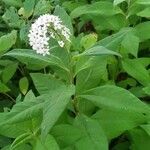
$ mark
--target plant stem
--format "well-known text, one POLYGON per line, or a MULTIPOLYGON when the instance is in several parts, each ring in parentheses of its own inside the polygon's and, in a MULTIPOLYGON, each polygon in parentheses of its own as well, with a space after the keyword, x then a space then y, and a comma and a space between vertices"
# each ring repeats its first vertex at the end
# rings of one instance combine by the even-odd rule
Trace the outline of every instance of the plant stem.
POLYGON ((6 96, 10 99, 11 99, 13 103, 16 103, 15 99, 10 96, 10 95, 6 93, 1 93, 6 96))

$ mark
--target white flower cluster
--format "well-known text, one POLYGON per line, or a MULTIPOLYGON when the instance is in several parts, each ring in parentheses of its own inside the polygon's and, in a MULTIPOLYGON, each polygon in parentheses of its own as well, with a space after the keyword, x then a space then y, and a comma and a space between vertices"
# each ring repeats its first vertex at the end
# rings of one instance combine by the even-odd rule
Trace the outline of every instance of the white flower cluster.
POLYGON ((64 47, 66 41, 70 41, 70 36, 71 34, 69 29, 62 24, 62 22, 58 16, 50 15, 51 14, 47 14, 40 16, 32 25, 30 30, 29 33, 28 38, 29 36, 29 42, 33 49, 34 50, 39 54, 42 54, 44 57, 46 54, 50 54, 49 49, 50 49, 49 42, 50 38, 56 39, 60 47, 64 47))

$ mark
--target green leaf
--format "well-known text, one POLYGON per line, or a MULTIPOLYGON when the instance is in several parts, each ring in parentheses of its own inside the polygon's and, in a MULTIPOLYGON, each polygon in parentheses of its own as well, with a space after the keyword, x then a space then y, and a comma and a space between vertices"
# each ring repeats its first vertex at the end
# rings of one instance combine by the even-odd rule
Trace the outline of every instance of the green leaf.
POLYGON ((143 91, 148 95, 150 95, 150 83, 148 86, 143 88, 143 91))
POLYGON ((17 69, 18 65, 17 63, 12 63, 14 64, 11 64, 5 67, 5 68, 2 72, 2 79, 3 83, 7 83, 13 76, 15 73, 17 69))
POLYGON ((5 93, 10 91, 10 89, 4 84, 0 81, 0 93, 5 93))
POLYGON ((22 0, 1 0, 7 5, 17 7, 21 7, 22 5, 22 0))
MULTIPOLYGON (((4 124, 0 125, 0 134, 6 137, 12 138, 16 138, 21 135, 27 132, 29 132, 29 129, 31 129, 31 122, 29 121, 25 121, 27 122, 23 122, 12 124, 8 124, 2 125, 4 124)), ((0 113, 0 122, 3 123, 3 122, 9 120, 7 119, 11 119, 8 117, 8 113, 0 113)))
POLYGON ((33 135, 30 133, 25 133, 21 135, 15 139, 11 145, 11 150, 14 150, 20 146, 26 143, 30 140, 32 139, 33 135))
POLYGON ((28 43, 28 36, 30 28, 30 25, 28 24, 26 25, 21 26, 20 33, 19 31, 19 36, 20 40, 24 43, 28 43))
POLYGON ((10 7, 10 8, 6 10, 6 11, 2 17, 3 19, 10 27, 15 28, 19 28, 24 24, 25 24, 24 20, 20 19, 20 18, 17 12, 17 9, 13 7, 10 7))
POLYGON ((53 55, 47 56, 43 56, 39 54, 38 55, 35 51, 28 49, 15 49, 5 54, 4 55, 4 56, 8 56, 13 57, 17 59, 23 63, 28 64, 28 63, 33 64, 42 64, 46 66, 50 65, 59 67, 68 72, 69 71, 61 60, 61 59, 53 55))
POLYGON ((97 38, 97 34, 92 33, 90 34, 89 34, 83 37, 82 38, 80 43, 82 47, 83 45, 84 49, 87 49, 93 46, 96 42, 98 37, 97 38))
POLYGON ((39 0, 35 6, 34 12, 33 16, 40 16, 38 15, 49 13, 51 11, 52 7, 50 2, 45 0, 39 0))
POLYGON ((119 136, 125 132, 125 131, 130 130, 146 122, 147 118, 147 117, 140 113, 131 112, 119 110, 102 109, 92 116, 92 118, 96 119, 99 122, 106 134, 108 139, 110 140, 119 136))
POLYGON ((68 86, 62 88, 61 85, 57 87, 57 90, 53 91, 52 91, 48 94, 46 95, 49 97, 49 101, 46 101, 44 105, 43 115, 43 119, 41 127, 41 133, 42 139, 46 139, 44 138, 46 137, 48 133, 56 122, 62 113, 65 109, 67 105, 71 99, 71 97, 74 93, 74 87, 72 85, 68 86))
POLYGON ((147 22, 143 22, 139 24, 135 27, 136 34, 139 38, 141 42, 145 40, 150 39, 150 30, 149 25, 150 27, 150 21, 145 21, 147 22))
POLYGON ((150 1, 148 0, 137 0, 136 3, 139 4, 146 5, 150 5, 150 1))
POLYGON ((65 26, 70 29, 72 35, 73 33, 73 28, 70 16, 66 13, 65 9, 59 6, 56 6, 55 8, 54 15, 55 15, 59 16, 65 26))
POLYGON ((14 30, 10 33, 0 37, 0 54, 2 54, 9 50, 16 42, 17 36, 17 32, 18 31, 14 30))
POLYGON ((127 0, 114 0, 113 4, 114 2, 114 5, 117 5, 127 0))
POLYGON ((63 89, 64 88, 66 87, 64 83, 60 81, 53 77, 54 76, 38 73, 32 73, 31 76, 33 80, 35 86, 37 90, 40 94, 46 94, 50 92, 51 91, 57 91, 58 87, 63 89))
POLYGON ((150 136, 143 130, 139 128, 137 128, 132 130, 131 130, 129 134, 129 136, 131 140, 131 150, 148 150, 150 146, 150 136))
POLYGON ((81 130, 74 126, 67 124, 59 124, 61 125, 57 125, 52 128, 51 133, 55 138, 60 146, 60 147, 64 148, 62 147, 67 147, 73 145, 79 140, 81 139, 82 136, 83 138, 83 134, 81 130))
POLYGON ((146 114, 150 112, 150 110, 148 106, 133 95, 128 91, 122 88, 116 86, 110 85, 104 85, 106 86, 101 86, 87 91, 82 95, 78 96, 84 98, 91 101, 92 102, 97 106, 101 108, 108 108, 112 110, 125 110, 131 112, 137 112, 146 113, 146 114))
POLYGON ((139 46, 139 38, 133 34, 131 33, 130 33, 126 35, 123 40, 122 43, 121 43, 126 52, 130 53, 131 54, 136 57, 137 57, 138 50, 139 46))
POLYGON ((110 50, 102 46, 95 46, 91 48, 78 55, 77 54, 77 58, 79 56, 93 56, 108 55, 115 55, 120 57, 122 56, 118 53, 110 50))
POLYGON ((19 82, 19 87, 22 93, 25 95, 27 92, 29 85, 28 79, 25 77, 24 77, 20 79, 19 82))
POLYGON ((3 147, 10 144, 11 142, 11 140, 6 137, 5 137, 1 135, 0 136, 0 147, 3 147))
POLYGON ((43 107, 44 101, 48 98, 44 96, 42 97, 43 96, 39 97, 36 100, 32 101, 26 101, 18 103, 15 105, 14 106, 8 114, 7 112, 7 119, 2 121, 0 125, 11 124, 19 123, 22 122, 27 121, 33 118, 41 115, 43 107))
POLYGON ((110 2, 103 1, 101 2, 96 2, 92 4, 88 5, 86 5, 78 7, 71 12, 71 17, 74 18, 80 17, 81 15, 88 14, 98 15, 107 16, 112 16, 119 13, 123 13, 122 12, 118 7, 114 7, 112 3, 110 2))
POLYGON ((34 9, 35 1, 35 0, 30 1, 32 0, 25 0, 23 4, 23 18, 24 16, 27 20, 32 14, 34 9))
POLYGON ((55 150, 60 150, 58 145, 53 136, 51 135, 49 135, 45 138, 47 139, 43 142, 39 139, 37 138, 35 146, 33 149, 34 150, 50 150, 48 149, 55 150))
POLYGON ((106 56, 96 57, 98 56, 93 56, 91 57, 79 57, 79 59, 76 65, 76 72, 75 72, 77 76, 76 77, 76 93, 78 94, 84 92, 86 90, 93 88, 97 86, 102 82, 100 81, 106 81, 108 80, 107 65, 107 58, 106 56))
POLYGON ((79 58, 76 64, 75 69, 75 74, 74 72, 75 75, 74 76, 81 72, 82 71, 92 67, 94 67, 95 64, 93 64, 95 60, 95 58, 93 57, 87 58, 89 57, 82 57, 80 58, 79 58))
POLYGON ((120 45, 124 37, 131 32, 132 32, 132 28, 127 28, 125 29, 124 29, 120 31, 119 32, 105 38, 99 41, 98 41, 96 45, 102 46, 111 50, 116 51, 120 48, 120 45))
POLYGON ((108 142, 105 134, 103 130, 97 121, 82 115, 81 117, 81 115, 76 118, 75 123, 78 128, 82 129, 82 132, 84 132, 84 137, 76 143, 76 146, 78 150, 83 150, 87 149, 94 150, 108 150, 108 142))
POLYGON ((150 7, 146 8, 143 10, 137 13, 138 16, 143 17, 149 18, 150 16, 150 8, 148 8, 150 7))
POLYGON ((94 15, 90 15, 89 19, 91 20, 95 28, 98 33, 102 33, 100 32, 103 31, 109 30, 118 31, 124 27, 128 25, 128 20, 126 20, 125 16, 124 16, 121 14, 116 14, 118 15, 111 16, 105 17, 107 16, 94 15))
POLYGON ((148 72, 145 68, 138 60, 134 59, 130 60, 132 59, 126 59, 122 61, 122 65, 124 70, 130 75, 143 85, 146 86, 150 83, 150 76, 148 72))
POLYGON ((35 101, 36 99, 36 98, 33 92, 32 91, 31 89, 25 96, 24 101, 35 101))

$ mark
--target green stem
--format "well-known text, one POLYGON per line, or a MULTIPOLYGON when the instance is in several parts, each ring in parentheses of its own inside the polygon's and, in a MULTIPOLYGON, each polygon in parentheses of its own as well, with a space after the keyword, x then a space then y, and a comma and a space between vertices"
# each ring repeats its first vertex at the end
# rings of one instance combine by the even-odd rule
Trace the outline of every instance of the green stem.
POLYGON ((72 103, 74 108, 75 114, 78 115, 79 114, 78 103, 77 99, 75 97, 73 100, 72 98, 72 103))
POLYGON ((15 99, 10 96, 10 95, 6 93, 1 93, 6 96, 10 99, 11 99, 13 103, 16 103, 15 99))

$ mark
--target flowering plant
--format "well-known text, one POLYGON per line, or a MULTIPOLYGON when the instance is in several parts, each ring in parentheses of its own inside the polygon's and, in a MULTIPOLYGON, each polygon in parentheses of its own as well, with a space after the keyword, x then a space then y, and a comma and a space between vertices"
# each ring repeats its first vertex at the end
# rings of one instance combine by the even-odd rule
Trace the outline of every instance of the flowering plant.
POLYGON ((149 105, 150 87, 150 83, 149 64, 150 66, 149 51, 150 29, 148 1, 144 0, 116 0, 112 1, 108 0, 99 1, 95 0, 83 0, 79 1, 69 0, 2 0, 0 3, 0 33, 0 69, 0 149, 5 150, 109 150, 149 150, 150 144, 150 110, 149 105))
POLYGON ((36 20, 34 24, 32 24, 32 25, 29 36, 30 45, 32 46, 33 50, 36 50, 37 52, 37 53, 45 55, 47 54, 51 54, 49 52, 49 45, 48 41, 52 38, 57 40, 60 47, 64 47, 66 41, 70 41, 70 34, 71 34, 68 28, 63 25, 62 26, 62 22, 59 17, 52 15, 46 14, 44 15, 43 15, 36 20))

